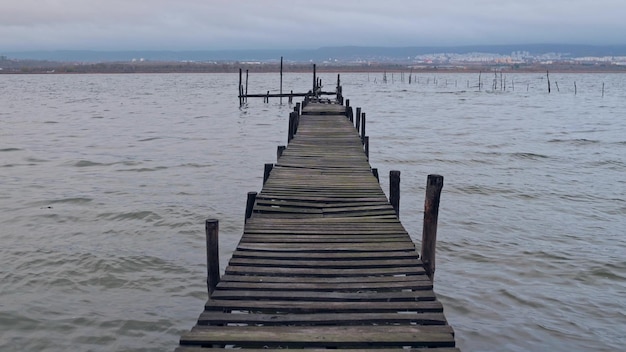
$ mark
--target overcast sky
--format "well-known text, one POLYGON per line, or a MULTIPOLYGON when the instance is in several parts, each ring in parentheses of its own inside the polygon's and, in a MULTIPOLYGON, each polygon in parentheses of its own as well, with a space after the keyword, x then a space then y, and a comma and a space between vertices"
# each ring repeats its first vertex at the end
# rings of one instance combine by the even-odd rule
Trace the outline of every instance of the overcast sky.
POLYGON ((626 0, 443 0, 439 1, 411 0, 207 0, 2 0, 0 7, 0 51, 75 49, 104 50, 206 50, 233 49, 310 49, 326 46, 356 45, 361 46, 406 46, 555 43, 574 44, 626 44, 626 0))

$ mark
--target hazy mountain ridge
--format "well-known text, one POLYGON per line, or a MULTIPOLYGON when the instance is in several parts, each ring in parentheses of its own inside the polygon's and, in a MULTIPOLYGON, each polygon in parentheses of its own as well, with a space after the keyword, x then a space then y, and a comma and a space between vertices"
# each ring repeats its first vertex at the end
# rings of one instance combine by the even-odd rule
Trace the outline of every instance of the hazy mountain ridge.
POLYGON ((544 44, 530 44, 526 45, 488 45, 408 47, 369 47, 355 46, 325 47, 308 50, 282 50, 278 49, 258 50, 234 50, 154 51, 107 51, 73 50, 11 52, 1 53, 1 55, 11 59, 26 60, 42 60, 68 62, 109 62, 138 60, 142 59, 152 61, 256 61, 265 62, 278 60, 282 55, 287 61, 296 62, 321 61, 326 60, 398 60, 419 55, 438 53, 449 53, 464 54, 476 52, 508 55, 514 52, 524 51, 534 55, 539 55, 547 53, 561 53, 571 57, 600 56, 626 56, 626 45, 600 45, 544 44))

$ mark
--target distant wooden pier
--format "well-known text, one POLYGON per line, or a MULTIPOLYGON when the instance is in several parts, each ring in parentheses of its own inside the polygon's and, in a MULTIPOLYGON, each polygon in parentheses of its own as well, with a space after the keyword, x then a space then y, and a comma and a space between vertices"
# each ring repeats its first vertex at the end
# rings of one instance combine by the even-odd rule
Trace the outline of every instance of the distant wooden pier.
MULTIPOLYGON (((368 162, 365 116, 358 108, 356 116, 349 104, 307 96, 301 109, 299 103, 290 116, 288 146, 278 148, 277 163, 265 165, 264 185, 259 194, 250 192, 243 235, 221 279, 217 257, 217 220, 207 220, 209 299, 195 326, 181 337, 177 352, 188 352, 219 348, 237 348, 253 350, 306 349, 313 351, 326 349, 343 350, 367 349, 456 352, 454 331, 447 323, 442 306, 433 291, 434 249, 438 204, 443 178, 435 175, 429 176, 426 201, 424 234, 428 248, 422 248, 424 265, 411 239, 398 218, 399 186, 392 186, 391 203, 378 183, 377 172, 368 162)), ((399 184, 399 171, 395 177, 399 184)))

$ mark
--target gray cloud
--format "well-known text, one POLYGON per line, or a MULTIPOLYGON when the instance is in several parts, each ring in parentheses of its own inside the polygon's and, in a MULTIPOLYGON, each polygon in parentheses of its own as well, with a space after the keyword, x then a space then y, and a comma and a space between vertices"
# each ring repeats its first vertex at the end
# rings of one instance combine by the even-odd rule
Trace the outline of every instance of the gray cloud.
POLYGON ((89 0, 60 0, 56 1, 23 0, 3 6, 0 16, 0 50, 77 49, 112 50, 121 49, 161 49, 180 50, 193 49, 282 48, 313 48, 323 46, 353 45, 391 46, 480 44, 527 43, 549 43, 624 44, 621 33, 626 33, 626 22, 619 17, 626 12, 626 2, 619 0, 498 0, 428 2, 399 0, 372 1, 368 0, 319 0, 314 2, 301 0, 284 1, 272 0, 257 1, 233 0, 89 0))

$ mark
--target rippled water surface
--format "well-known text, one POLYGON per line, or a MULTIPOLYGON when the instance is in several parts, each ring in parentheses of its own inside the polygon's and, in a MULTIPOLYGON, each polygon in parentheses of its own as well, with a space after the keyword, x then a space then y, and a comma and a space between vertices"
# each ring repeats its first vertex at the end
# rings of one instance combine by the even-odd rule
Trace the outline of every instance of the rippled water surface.
MULTIPOLYGON (((181 333, 193 327, 206 299, 204 218, 220 218, 221 261, 224 267, 242 231, 246 192, 260 190, 264 163, 275 161, 276 145, 286 144, 288 115, 291 105, 252 99, 242 110, 237 104, 237 75, 0 75, 0 351, 50 351, 173 350, 181 333)), ((445 176, 439 219, 436 290, 462 349, 469 351, 602 351, 621 350, 626 342, 626 78, 619 74, 551 74, 552 94, 547 94, 546 79, 540 74, 508 75, 507 90, 494 90, 485 74, 481 91, 477 87, 478 74, 420 74, 411 86, 398 75, 382 85, 382 74, 342 74, 344 95, 366 112, 371 164, 380 169, 382 186, 386 191, 388 170, 402 171, 401 221, 417 242, 421 237, 422 202, 427 174, 436 172, 445 176)), ((261 92, 278 88, 278 74, 250 74, 250 91, 261 92)), ((311 75, 286 74, 284 86, 295 91, 309 90, 311 75)), ((336 75, 322 75, 325 82, 335 82, 336 75)))

